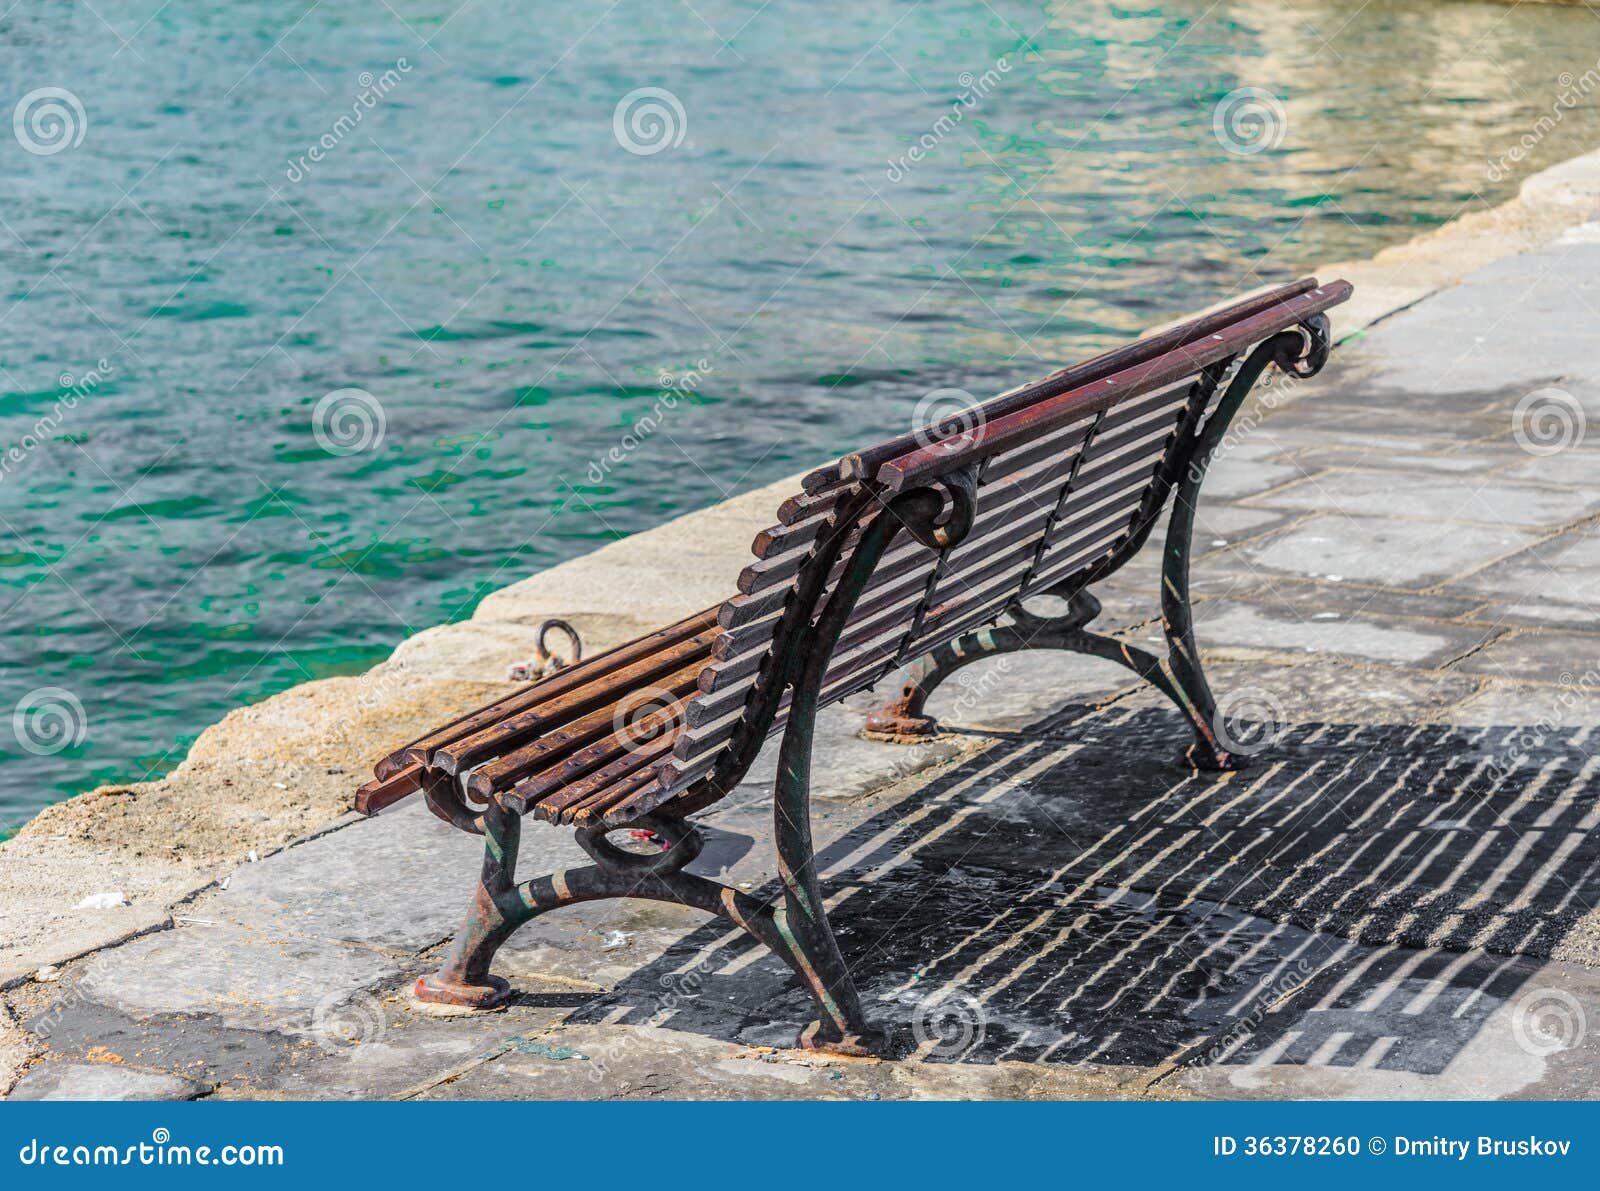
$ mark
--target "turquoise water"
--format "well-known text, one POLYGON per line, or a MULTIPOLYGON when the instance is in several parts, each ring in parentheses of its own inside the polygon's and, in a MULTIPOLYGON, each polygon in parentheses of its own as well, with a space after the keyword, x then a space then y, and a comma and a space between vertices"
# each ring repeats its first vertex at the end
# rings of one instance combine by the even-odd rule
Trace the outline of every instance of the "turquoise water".
POLYGON ((580 552, 904 427, 930 389, 1006 387, 1194 306, 1333 258, 1359 256, 1507 196, 1526 173, 1596 144, 1594 105, 1571 107, 1517 160, 1490 169, 1600 56, 1600 24, 1584 9, 1442 3, 921 3, 519 5, 498 0, 380 5, 97 1, 95 6, 23 2, 0 19, 4 109, 44 87, 65 124, 0 128, 0 441, 10 448, 0 468, 0 716, 0 828, 67 793, 170 769, 199 732, 231 708, 309 679, 361 671, 415 630, 469 615, 482 594, 580 552), (1213 123, 1218 101, 1244 86, 1269 94, 1264 128, 1229 149, 1213 123), (613 122, 620 99, 655 87, 663 126, 622 121, 624 149, 613 122), (624 429, 659 414, 659 426, 635 444, 624 429))

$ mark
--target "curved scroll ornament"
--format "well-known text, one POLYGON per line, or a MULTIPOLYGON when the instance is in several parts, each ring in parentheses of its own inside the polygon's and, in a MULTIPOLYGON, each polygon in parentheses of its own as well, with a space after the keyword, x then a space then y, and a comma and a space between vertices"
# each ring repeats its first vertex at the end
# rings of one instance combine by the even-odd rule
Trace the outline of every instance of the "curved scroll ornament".
POLYGON ((1274 362, 1285 372, 1299 379, 1308 379, 1318 374, 1326 363, 1331 349, 1331 324, 1327 314, 1319 313, 1299 324, 1295 329, 1303 338, 1300 348, 1295 351, 1284 351, 1274 356, 1274 362))
POLYGON ((484 835, 483 811, 472 809, 465 800, 457 777, 440 770, 428 769, 423 777, 422 790, 426 805, 433 814, 445 822, 469 834, 484 835))
MULTIPOLYGON (((929 488, 912 490, 903 496, 910 497, 919 492, 942 492, 941 508, 947 498, 951 509, 942 521, 936 521, 937 513, 925 520, 907 519, 904 523, 907 532, 921 544, 931 549, 943 551, 960 544, 971 531, 977 509, 977 466, 971 465, 935 479, 929 488)), ((919 501, 914 507, 920 509, 923 503, 919 501)))

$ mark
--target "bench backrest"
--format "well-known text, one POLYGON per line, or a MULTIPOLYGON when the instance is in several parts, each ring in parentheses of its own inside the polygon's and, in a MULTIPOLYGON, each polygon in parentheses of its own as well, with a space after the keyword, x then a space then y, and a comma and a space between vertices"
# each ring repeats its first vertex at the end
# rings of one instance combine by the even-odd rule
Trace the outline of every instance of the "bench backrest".
POLYGON ((658 805, 708 777, 737 781, 764 739, 784 725, 788 698, 762 713, 783 652, 823 612, 865 524, 898 494, 958 477, 976 493, 970 532, 952 547, 932 548, 904 534, 891 545, 861 592, 830 659, 819 700, 823 705, 844 698, 964 632, 995 620, 1020 599, 1045 592, 1065 595, 1114 570, 1137 551, 1171 493, 1186 445, 1213 406, 1231 369, 1256 345, 1348 298, 1350 286, 1307 279, 1226 307, 837 462, 806 476, 801 492, 781 506, 778 524, 757 536, 737 594, 717 611, 721 634, 682 713, 684 722, 643 801, 658 805))

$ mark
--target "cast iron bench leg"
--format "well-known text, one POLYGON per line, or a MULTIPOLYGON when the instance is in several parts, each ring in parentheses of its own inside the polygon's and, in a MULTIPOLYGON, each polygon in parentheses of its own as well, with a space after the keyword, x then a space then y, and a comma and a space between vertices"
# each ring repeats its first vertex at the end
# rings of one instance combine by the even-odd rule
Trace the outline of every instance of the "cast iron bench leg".
POLYGON ((486 847, 481 878, 465 922, 447 949, 440 970, 419 979, 413 991, 417 1000, 451 1013, 495 1009, 511 997, 510 984, 489 972, 497 950, 519 927, 546 911, 585 901, 631 897, 676 903, 724 918, 765 945, 789 965, 821 1006, 825 1018, 805 1031, 804 1044, 863 1054, 860 1007, 835 947, 831 956, 810 916, 787 905, 780 910, 744 892, 681 870, 699 853, 701 840, 693 825, 683 820, 647 815, 637 822, 671 844, 657 856, 629 854, 608 842, 603 829, 580 829, 576 837, 596 863, 537 877, 517 885, 513 880, 520 840, 521 817, 492 803, 481 818, 486 847))
MULTIPOLYGON (((1177 663, 1179 643, 1173 640, 1169 664, 1137 646, 1088 631, 1073 611, 1059 618, 1036 617, 1014 609, 1014 623, 989 627, 962 635, 913 664, 899 698, 868 716, 866 731, 868 737, 906 744, 938 732, 937 721, 925 714, 925 702, 945 679, 960 669, 984 658, 1028 650, 1057 649, 1101 657, 1130 669, 1166 696, 1188 718, 1196 739, 1184 752, 1184 760, 1195 768, 1211 771, 1240 768, 1245 762, 1219 749, 1213 725, 1215 706, 1198 664, 1181 669, 1177 663)), ((1099 604, 1085 592, 1072 597, 1075 608, 1099 604)))
MULTIPOLYGON (((816 682, 802 681, 796 689, 780 751, 774 803, 774 836, 780 877, 784 886, 783 907, 775 919, 823 1013, 803 1034, 802 1045, 848 1055, 869 1055, 877 1040, 867 1025, 856 988, 831 928, 819 882, 810 819, 810 775, 819 675, 816 682)), ((832 645, 811 655, 827 661, 832 645)))

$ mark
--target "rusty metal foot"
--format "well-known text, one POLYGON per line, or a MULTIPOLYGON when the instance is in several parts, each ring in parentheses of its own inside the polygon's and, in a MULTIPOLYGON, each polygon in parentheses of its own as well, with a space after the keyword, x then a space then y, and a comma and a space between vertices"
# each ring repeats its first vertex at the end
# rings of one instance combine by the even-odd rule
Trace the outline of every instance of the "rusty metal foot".
POLYGON ((512 995, 511 985, 505 980, 493 975, 486 976, 483 983, 472 983, 454 979, 441 972, 422 976, 412 988, 412 998, 428 1011, 442 1010, 445 1015, 461 1015, 495 1011, 503 1008, 512 995))
POLYGON ((818 1018, 802 1031, 799 1040, 801 1048, 805 1050, 847 1059, 878 1059, 885 1041, 877 1031, 839 1035, 829 1024, 818 1018))
POLYGON ((898 701, 873 712, 867 717, 862 733, 863 738, 876 741, 905 744, 919 743, 939 734, 940 729, 936 720, 929 716, 900 713, 898 701))
POLYGON ((1250 758, 1217 749, 1207 744, 1196 742, 1185 749, 1181 755, 1182 762, 1190 768, 1202 772, 1231 772, 1243 770, 1249 766, 1250 758))

